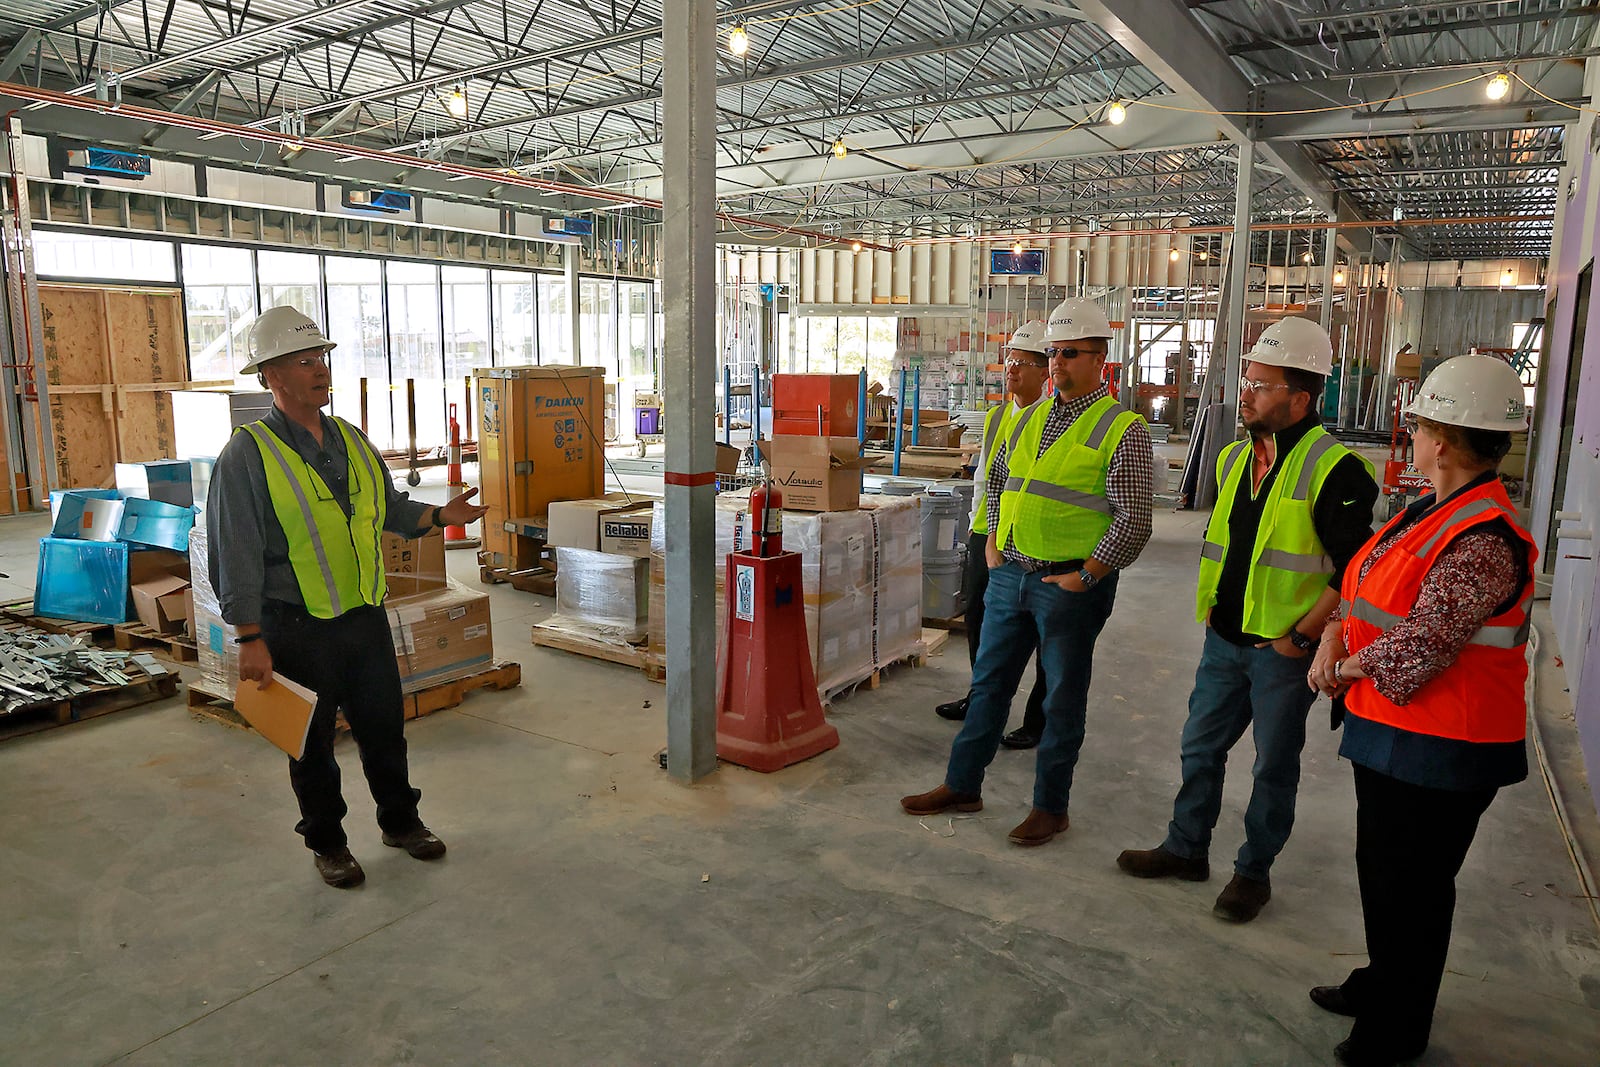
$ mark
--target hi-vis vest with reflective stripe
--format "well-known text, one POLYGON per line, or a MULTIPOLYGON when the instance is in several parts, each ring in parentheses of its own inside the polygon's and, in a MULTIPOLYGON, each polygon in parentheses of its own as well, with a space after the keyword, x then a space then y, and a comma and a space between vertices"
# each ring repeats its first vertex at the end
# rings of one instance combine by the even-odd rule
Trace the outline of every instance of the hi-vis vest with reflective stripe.
POLYGON ((1488 619, 1463 648, 1454 663, 1419 689, 1404 706, 1386 699, 1368 679, 1357 680, 1346 695, 1347 711, 1364 718, 1420 734, 1477 742, 1513 742, 1525 738, 1527 666, 1525 656, 1534 586, 1531 576, 1537 556, 1537 546, 1520 524, 1502 484, 1496 479, 1458 497, 1412 524, 1373 566, 1364 579, 1358 576, 1369 554, 1404 516, 1397 516, 1363 547, 1346 569, 1342 590, 1343 631, 1348 651, 1356 654, 1405 618, 1415 605, 1424 577, 1451 543, 1470 528, 1502 518, 1527 545, 1529 577, 1511 609, 1488 619))
POLYGON ((348 518, 320 475, 261 420, 243 427, 258 443, 274 511, 289 543, 289 556, 308 612, 316 618, 335 618, 358 606, 382 604, 387 590, 380 543, 386 515, 385 468, 380 457, 341 418, 332 418, 345 440, 349 466, 349 494, 352 513, 348 518))
MULTIPOLYGON (((1335 568, 1317 535, 1313 520, 1314 504, 1328 475, 1351 451, 1317 425, 1307 432, 1284 458, 1263 506, 1244 593, 1242 631, 1271 638, 1281 637, 1307 613, 1325 589, 1335 568)), ((1248 438, 1223 449, 1217 465, 1218 495, 1202 544, 1196 604, 1196 621, 1204 621, 1216 600, 1224 559, 1229 548, 1231 507, 1252 473, 1252 441, 1248 438)), ((1373 466, 1362 458, 1370 475, 1373 466)))
POLYGON ((1001 497, 997 538, 1002 547, 1013 541, 1017 550, 1036 559, 1061 561, 1089 557, 1112 524, 1113 511, 1106 493, 1106 475, 1116 447, 1138 416, 1107 396, 1092 404, 1041 457, 1039 450, 1053 397, 1048 395, 1019 414, 1007 443, 1008 477, 1001 497))
POLYGON ((973 515, 972 532, 982 534, 989 533, 987 512, 986 485, 996 454, 998 443, 1014 428, 1016 420, 1023 411, 1012 400, 1008 399, 992 409, 985 416, 981 453, 984 461, 978 478, 973 515))

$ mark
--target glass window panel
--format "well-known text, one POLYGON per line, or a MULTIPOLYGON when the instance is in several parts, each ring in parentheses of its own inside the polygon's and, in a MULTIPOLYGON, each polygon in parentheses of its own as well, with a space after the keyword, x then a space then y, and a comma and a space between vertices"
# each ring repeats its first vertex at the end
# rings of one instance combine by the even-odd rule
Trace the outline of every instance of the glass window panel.
POLYGON ((542 274, 537 281, 539 364, 574 364, 571 340, 571 322, 567 304, 567 283, 565 278, 542 274))
POLYGON ((395 431, 398 447, 408 448, 407 379, 414 381, 416 401, 416 439, 419 450, 446 443, 439 275, 437 266, 419 263, 389 262, 386 267, 391 363, 394 391, 395 431))
POLYGON ((233 380, 242 388, 257 390, 261 388, 255 376, 239 376, 236 369, 248 359, 248 331, 257 313, 256 294, 251 257, 249 250, 186 244, 182 246, 185 302, 187 315, 191 379, 196 381, 233 380))
POLYGON ((262 251, 257 254, 257 270, 260 287, 260 297, 263 309, 285 305, 298 309, 319 323, 323 321, 318 257, 314 254, 272 251, 262 251))
POLYGON ((832 373, 857 373, 866 364, 867 352, 867 321, 865 317, 850 316, 838 318, 838 344, 836 366, 832 373))
POLYGON ((489 273, 487 269, 446 266, 441 269, 445 365, 445 405, 456 404, 463 440, 475 436, 466 421, 466 378, 474 369, 491 366, 490 339, 491 335, 489 273))
POLYGON ((869 380, 887 381, 889 376, 898 365, 898 318, 874 316, 867 318, 867 365, 869 380))
POLYGON ((611 280, 583 279, 580 283, 580 329, 583 349, 580 362, 583 366, 597 366, 605 369, 607 379, 613 381, 619 377, 614 310, 615 286, 611 280))
POLYGON ((176 283, 177 279, 173 245, 167 242, 129 239, 88 234, 34 230, 33 237, 36 274, 42 277, 176 283))
POLYGON ((383 322, 381 265, 377 260, 329 256, 326 260, 329 309, 327 319, 328 336, 339 344, 332 354, 333 412, 359 425, 361 418, 361 378, 367 377, 368 415, 366 429, 377 448, 395 447, 389 371, 383 322))
POLYGON ((529 365, 538 363, 538 355, 535 292, 535 274, 498 270, 493 272, 493 365, 529 365))

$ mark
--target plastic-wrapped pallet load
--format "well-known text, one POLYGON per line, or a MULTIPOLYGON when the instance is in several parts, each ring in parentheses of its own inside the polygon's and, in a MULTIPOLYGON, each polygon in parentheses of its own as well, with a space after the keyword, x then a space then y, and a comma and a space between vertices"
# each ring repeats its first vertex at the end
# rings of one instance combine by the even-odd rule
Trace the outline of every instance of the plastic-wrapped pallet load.
POLYGON ((922 524, 918 497, 863 496, 862 512, 870 517, 875 541, 876 566, 873 667, 877 669, 920 650, 922 625, 922 524))
POLYGON ((591 633, 599 639, 614 639, 633 644, 645 639, 650 596, 649 583, 650 560, 572 548, 557 548, 556 614, 546 624, 557 624, 591 633))
POLYGON ((212 696, 233 700, 235 695, 238 675, 238 646, 233 642, 237 631, 222 620, 219 599, 210 581, 208 566, 209 552, 206 523, 196 523, 189 535, 189 549, 193 602, 192 633, 196 639, 201 675, 200 690, 212 696))
POLYGON ((488 596, 450 580, 442 586, 405 596, 388 598, 384 604, 389 621, 404 693, 411 693, 476 674, 493 664, 493 643, 488 596))

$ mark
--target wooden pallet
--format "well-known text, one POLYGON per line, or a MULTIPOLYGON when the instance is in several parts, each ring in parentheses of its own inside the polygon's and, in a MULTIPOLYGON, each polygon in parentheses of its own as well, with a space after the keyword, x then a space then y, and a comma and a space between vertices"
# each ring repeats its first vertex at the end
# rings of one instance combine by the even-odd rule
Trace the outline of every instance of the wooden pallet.
MULTIPOLYGON (((404 696, 404 718, 410 720, 459 706, 470 692, 480 689, 504 690, 521 686, 521 665, 514 662, 496 662, 467 677, 430 686, 404 696)), ((207 692, 191 684, 188 691, 188 708, 194 715, 237 729, 248 730, 252 729, 227 697, 207 692)), ((350 729, 341 714, 336 721, 337 731, 346 732, 350 729)))
POLYGON ((480 581, 484 584, 511 584, 514 589, 549 597, 555 597, 556 573, 541 566, 522 570, 511 570, 480 565, 480 581))
POLYGON ((111 647, 114 624, 86 622, 57 619, 33 614, 33 600, 20 600, 0 605, 0 617, 15 623, 23 624, 45 632, 83 638, 89 642, 104 647, 111 647))
POLYGON ((198 659, 197 645, 193 638, 180 634, 162 633, 139 622, 118 624, 114 629, 115 648, 132 652, 151 648, 177 663, 193 662, 198 659))
POLYGON ((961 614, 950 618, 943 618, 923 617, 922 624, 925 629, 935 629, 945 631, 966 632, 965 615, 961 614))
POLYGON ((643 645, 634 645, 621 640, 600 638, 580 630, 548 622, 532 626, 532 642, 535 646, 555 649, 638 669, 649 674, 653 659, 643 645))
POLYGON ((926 666, 928 657, 941 649, 948 637, 948 631, 924 629, 922 641, 910 651, 894 659, 878 665, 870 671, 850 680, 833 685, 823 692, 824 703, 830 703, 839 697, 863 687, 874 690, 878 689, 887 675, 893 671, 906 667, 919 668, 926 666))
POLYGON ((56 701, 0 715, 0 740, 5 740, 76 722, 84 721, 175 696, 177 692, 178 678, 174 672, 153 677, 144 677, 122 686, 97 687, 89 692, 67 700, 56 701))

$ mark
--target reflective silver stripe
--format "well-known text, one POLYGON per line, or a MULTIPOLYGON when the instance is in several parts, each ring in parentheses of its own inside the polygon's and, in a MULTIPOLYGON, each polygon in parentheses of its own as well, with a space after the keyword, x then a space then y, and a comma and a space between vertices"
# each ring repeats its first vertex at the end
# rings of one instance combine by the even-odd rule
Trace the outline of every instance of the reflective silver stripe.
POLYGON ((1033 415, 1040 406, 1052 401, 1052 397, 1047 395, 1028 407, 1022 410, 1018 417, 1011 436, 1008 441, 1008 452, 1013 453, 1033 415))
MULTIPOLYGON (((383 487, 378 478, 378 472, 373 462, 373 456, 347 422, 335 416, 334 421, 339 425, 345 441, 347 452, 360 452, 363 465, 367 472, 374 497, 373 515, 375 539, 381 544, 383 523, 381 502, 387 503, 382 495, 383 487)), ((369 587, 370 601, 375 604, 380 602, 379 585, 384 580, 381 567, 375 569, 369 587)), ((352 513, 355 508, 352 501, 352 513)))
POLYGON ((1081 491, 1034 479, 1028 482, 1023 492, 1050 500, 1112 515, 1113 510, 1109 500, 1102 495, 1081 491))
POLYGON ((1330 451, 1339 446, 1337 439, 1325 432, 1310 446, 1303 460, 1299 478, 1289 499, 1304 500, 1308 498, 1316 468, 1321 458, 1330 451))
POLYGON ((1481 499, 1460 508, 1449 517, 1439 531, 1415 552, 1417 558, 1426 558, 1441 540, 1450 534, 1458 527, 1490 511, 1503 513, 1504 509, 1495 501, 1490 499, 1481 499))
POLYGON ((1084 440, 1086 446, 1097 450, 1101 448, 1116 419, 1129 410, 1118 403, 1114 403, 1106 409, 1084 440))
POLYGON ((1230 446, 1231 452, 1226 459, 1226 464, 1219 479, 1219 489, 1226 484, 1234 469, 1249 449, 1249 441, 1242 441, 1230 446))
POLYGON ((1203 542, 1200 554, 1202 559, 1220 563, 1224 561, 1226 550, 1223 545, 1208 540, 1203 542))
POLYGON ((1003 492, 1014 492, 1021 489, 1024 483, 1024 479, 1017 476, 1008 476, 1003 488, 1003 492))
POLYGON ((994 444, 999 434, 1000 426, 1003 420, 1004 405, 991 410, 990 414, 986 418, 986 427, 982 442, 983 455, 987 463, 992 463, 994 452, 994 444))
POLYGON ((1292 572, 1314 574, 1331 574, 1334 570, 1333 561, 1326 554, 1299 554, 1277 549, 1264 549, 1259 558, 1259 563, 1264 566, 1292 572))
MULTIPOLYGON (((1472 635, 1466 643, 1479 646, 1511 649, 1525 644, 1529 635, 1531 620, 1526 617, 1521 623, 1514 625, 1483 626, 1472 635)), ((1406 618, 1386 612, 1363 600, 1357 600, 1347 615, 1375 626, 1385 633, 1406 618)))
MULTIPOLYGON (((315 521, 310 503, 305 495, 303 486, 288 463, 274 435, 268 430, 258 431, 252 428, 252 434, 260 445, 264 445, 273 455, 287 476, 287 480, 293 489, 312 542, 313 549, 326 587, 329 592, 334 618, 345 613, 319 529, 315 521)), ((315 472, 302 462, 303 466, 316 478, 315 472)))

